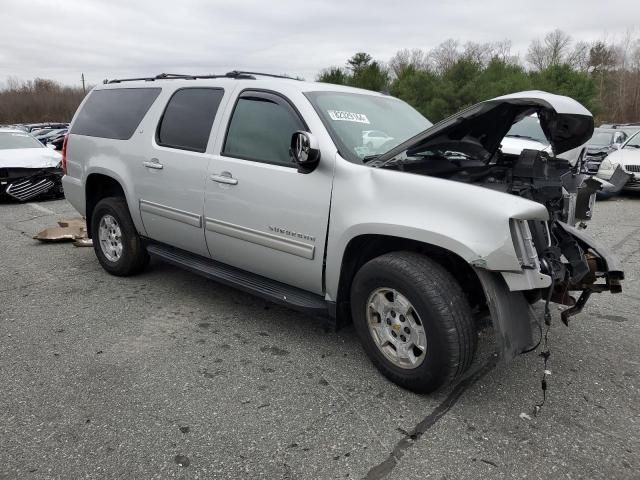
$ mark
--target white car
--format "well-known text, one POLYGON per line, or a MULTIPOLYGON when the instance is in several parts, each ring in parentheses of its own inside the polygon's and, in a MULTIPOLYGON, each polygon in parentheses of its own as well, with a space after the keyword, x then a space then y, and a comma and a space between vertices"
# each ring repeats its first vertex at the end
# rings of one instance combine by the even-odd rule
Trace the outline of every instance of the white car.
MULTIPOLYGON (((553 155, 551 146, 540 125, 540 120, 537 114, 532 114, 515 123, 507 133, 501 142, 501 150, 503 154, 519 156, 524 149, 544 151, 548 154, 553 155)), ((584 153, 585 145, 582 145, 561 153, 560 158, 566 159, 574 166, 580 157, 584 153)))
POLYGON ((513 125, 501 142, 501 150, 504 154, 515 155, 519 155, 525 149, 540 150, 550 153, 550 146, 541 127, 537 114, 533 114, 524 118, 513 125))
POLYGON ((0 128, 0 197, 7 196, 20 201, 25 201, 40 195, 47 194, 58 196, 62 194, 62 188, 61 179, 62 175, 61 162, 62 158, 60 154, 45 146, 30 134, 18 129, 0 128))
POLYGON ((376 150, 386 143, 389 143, 395 139, 384 132, 377 130, 366 130, 362 132, 362 141, 364 146, 369 148, 369 150, 376 150))
POLYGON ((620 149, 608 155, 601 163, 596 177, 609 181, 619 165, 625 172, 632 175, 621 190, 626 191, 640 191, 640 130, 632 136, 624 143, 620 149))

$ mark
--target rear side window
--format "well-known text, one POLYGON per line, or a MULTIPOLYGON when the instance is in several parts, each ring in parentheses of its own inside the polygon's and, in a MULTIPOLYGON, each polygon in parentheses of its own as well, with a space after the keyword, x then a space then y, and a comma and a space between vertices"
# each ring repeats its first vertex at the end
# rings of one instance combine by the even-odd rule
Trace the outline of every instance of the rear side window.
POLYGON ((154 101, 160 93, 161 88, 124 88, 117 89, 94 90, 89 97, 78 114, 70 133, 80 135, 113 139, 124 140, 130 139, 136 129, 154 101))
POLYGON ((158 127, 156 140, 159 145, 180 149, 199 152, 205 152, 214 119, 224 93, 223 89, 201 88, 185 88, 175 92, 169 101, 158 127))
POLYGON ((289 154, 289 150, 292 134, 299 130, 307 130, 300 118, 290 105, 283 99, 274 95, 260 92, 243 94, 238 100, 230 122, 223 151, 223 155, 268 163, 290 166, 294 166, 289 154))

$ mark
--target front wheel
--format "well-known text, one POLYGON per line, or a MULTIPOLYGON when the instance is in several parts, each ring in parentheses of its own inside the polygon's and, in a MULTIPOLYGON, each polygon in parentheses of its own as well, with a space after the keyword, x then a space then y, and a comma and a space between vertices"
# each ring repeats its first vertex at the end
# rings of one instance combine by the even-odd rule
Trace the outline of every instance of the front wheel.
POLYGON ((351 295, 351 305, 354 324, 367 355, 384 375, 397 384, 410 390, 421 393, 431 392, 446 384, 464 372, 469 366, 474 356, 477 342, 476 328, 467 299, 458 283, 442 266, 425 256, 414 252, 392 252, 371 260, 360 269, 353 280, 351 295))
POLYGON ((108 272, 117 276, 129 276, 139 272, 147 265, 149 259, 148 254, 136 230, 130 215, 127 204, 125 199, 120 197, 108 197, 99 201, 94 209, 91 220, 91 228, 94 250, 101 265, 108 272))

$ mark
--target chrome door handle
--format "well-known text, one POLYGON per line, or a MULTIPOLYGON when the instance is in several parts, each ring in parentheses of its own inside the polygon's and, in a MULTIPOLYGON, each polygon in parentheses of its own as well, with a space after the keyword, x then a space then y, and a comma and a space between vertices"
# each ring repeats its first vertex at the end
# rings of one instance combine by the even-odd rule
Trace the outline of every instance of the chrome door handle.
POLYGON ((210 176, 210 180, 220 183, 230 185, 237 185, 239 181, 231 176, 233 175, 229 172, 225 171, 218 174, 213 174, 210 176))
POLYGON ((149 161, 143 161, 143 165, 147 168, 156 169, 163 169, 163 165, 161 164, 157 158, 153 158, 149 161))

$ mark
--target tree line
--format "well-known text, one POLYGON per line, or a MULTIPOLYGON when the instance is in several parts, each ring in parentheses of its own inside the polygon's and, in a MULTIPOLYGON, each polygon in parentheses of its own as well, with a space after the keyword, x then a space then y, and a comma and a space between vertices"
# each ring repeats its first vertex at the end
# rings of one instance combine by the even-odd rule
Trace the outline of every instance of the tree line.
POLYGON ((573 97, 587 107, 596 117, 596 122, 640 122, 640 40, 628 33, 619 43, 600 40, 590 43, 580 41, 574 42, 571 36, 560 30, 550 32, 543 38, 532 41, 523 60, 519 55, 512 55, 510 41, 483 43, 468 42, 464 44, 452 39, 447 40, 431 50, 402 49, 386 62, 375 59, 367 52, 358 52, 348 59, 344 67, 336 66, 325 68, 318 77, 318 81, 352 86, 389 93, 406 101, 432 121, 438 121, 470 105, 489 98, 522 90, 541 90, 573 97))
POLYGON ((0 91, 0 124, 26 123, 33 122, 69 122, 84 97, 85 93, 82 88, 64 86, 54 81, 40 78, 28 81, 23 81, 10 77, 6 83, 6 87, 0 91))

